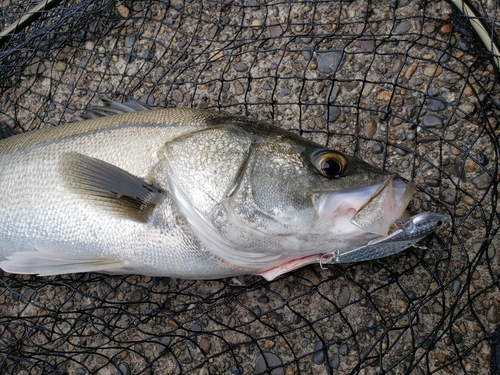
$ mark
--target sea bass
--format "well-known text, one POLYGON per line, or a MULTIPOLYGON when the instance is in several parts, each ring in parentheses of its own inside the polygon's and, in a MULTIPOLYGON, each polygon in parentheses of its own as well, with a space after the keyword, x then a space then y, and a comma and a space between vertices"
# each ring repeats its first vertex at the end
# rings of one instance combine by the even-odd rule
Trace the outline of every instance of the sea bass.
POLYGON ((113 274, 137 274, 195 279, 209 279, 257 273, 269 279, 309 263, 320 263, 326 254, 342 255, 384 238, 403 214, 414 192, 414 185, 351 156, 329 149, 268 124, 217 111, 189 109, 168 109, 146 110, 139 105, 132 106, 106 101, 107 107, 90 111, 91 119, 15 135, 0 141, 0 268, 12 273, 47 275, 83 272, 101 272, 113 274))

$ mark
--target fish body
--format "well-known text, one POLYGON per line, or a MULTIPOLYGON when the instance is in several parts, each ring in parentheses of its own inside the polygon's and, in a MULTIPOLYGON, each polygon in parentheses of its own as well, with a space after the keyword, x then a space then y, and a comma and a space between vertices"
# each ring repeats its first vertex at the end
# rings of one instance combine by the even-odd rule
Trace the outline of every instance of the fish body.
MULTIPOLYGON (((78 272, 128 273, 198 279, 209 279, 246 274, 259 274, 269 279, 315 260, 320 263, 323 254, 349 252, 389 233, 392 224, 402 216, 414 190, 413 184, 407 184, 392 174, 369 165, 360 160, 326 148, 268 124, 221 112, 190 109, 160 109, 139 111, 101 117, 20 134, 0 141, 0 268, 13 273, 48 275, 78 272)), ((110 104, 112 112, 123 112, 123 105, 110 104)))

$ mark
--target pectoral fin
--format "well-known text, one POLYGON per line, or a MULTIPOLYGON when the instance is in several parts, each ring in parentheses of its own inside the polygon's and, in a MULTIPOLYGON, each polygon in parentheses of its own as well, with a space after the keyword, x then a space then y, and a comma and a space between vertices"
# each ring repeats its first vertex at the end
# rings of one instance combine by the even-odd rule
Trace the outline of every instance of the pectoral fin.
POLYGON ((55 252, 57 251, 34 251, 16 252, 0 263, 0 268, 9 273, 22 274, 36 274, 40 276, 46 276, 73 273, 96 272, 104 272, 115 273, 123 267, 123 262, 118 259, 99 257, 86 257, 78 254, 55 252))
POLYGON ((77 153, 67 153, 62 157, 61 166, 61 172, 69 188, 83 197, 113 212, 129 218, 145 222, 154 206, 162 199, 165 192, 145 182, 141 179, 115 166, 103 161, 77 153))

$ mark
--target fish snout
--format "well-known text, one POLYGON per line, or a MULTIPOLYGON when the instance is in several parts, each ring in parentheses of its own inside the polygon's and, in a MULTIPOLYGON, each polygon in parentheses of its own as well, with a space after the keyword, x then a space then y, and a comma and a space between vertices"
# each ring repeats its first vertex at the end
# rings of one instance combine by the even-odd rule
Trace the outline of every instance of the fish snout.
POLYGON ((392 175, 380 185, 365 203, 359 208, 350 221, 351 223, 364 231, 384 236, 388 234, 391 227, 394 223, 405 215, 405 211, 412 197, 416 187, 413 182, 406 183, 399 177, 392 175))

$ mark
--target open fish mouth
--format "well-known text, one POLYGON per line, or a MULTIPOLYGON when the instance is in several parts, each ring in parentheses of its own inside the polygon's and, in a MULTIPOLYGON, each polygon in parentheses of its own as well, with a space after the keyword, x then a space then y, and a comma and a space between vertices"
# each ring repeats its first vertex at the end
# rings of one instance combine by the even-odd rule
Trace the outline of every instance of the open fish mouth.
POLYGON ((395 222, 400 220, 404 221, 405 211, 415 191, 415 184, 411 182, 406 183, 397 176, 392 175, 380 184, 369 186, 364 188, 328 193, 319 198, 319 212, 321 220, 327 220, 331 225, 330 231, 340 234, 355 235, 361 232, 382 236, 386 236, 395 222))

